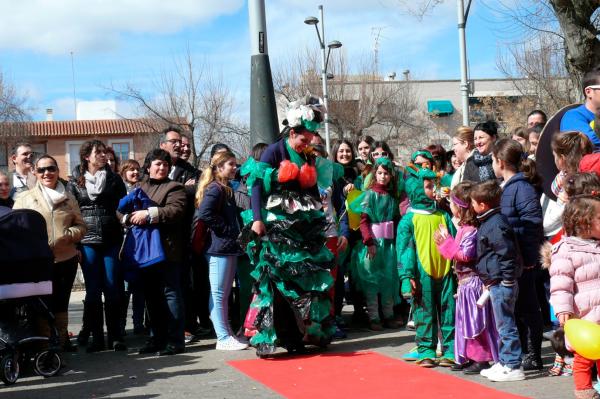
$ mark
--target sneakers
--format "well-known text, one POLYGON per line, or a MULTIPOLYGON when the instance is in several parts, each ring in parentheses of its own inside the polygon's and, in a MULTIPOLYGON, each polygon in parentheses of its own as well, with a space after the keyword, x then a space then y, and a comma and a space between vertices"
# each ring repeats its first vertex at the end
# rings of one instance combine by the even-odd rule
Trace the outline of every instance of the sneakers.
POLYGON ((343 339, 347 338, 347 335, 336 323, 335 328, 335 332, 333 336, 333 339, 340 340, 338 339, 343 339))
POLYGON ((422 367, 427 368, 432 368, 437 366, 437 364, 435 360, 427 358, 417 361, 417 364, 422 367))
POLYGON ((376 321, 371 321, 369 324, 369 329, 372 331, 383 331, 383 326, 380 322, 376 321))
POLYGON ((565 364, 564 360, 560 355, 556 354, 552 368, 547 372, 551 376, 560 376, 562 373, 565 366, 565 364))
POLYGON ((487 378, 490 374, 494 373, 498 370, 504 367, 498 362, 499 363, 494 363, 491 367, 480 371, 480 375, 487 378))
POLYGON ((543 360, 542 362, 541 356, 536 356, 530 353, 523 358, 521 367, 524 371, 541 370, 543 369, 543 360))
POLYGON ((445 357, 443 357, 438 360, 438 364, 443 367, 453 367, 455 364, 454 360, 451 358, 445 357))
POLYGON ((409 320, 406 325, 406 329, 409 330, 413 331, 417 328, 415 328, 415 324, 414 320, 409 320))
POLYGON ((216 344, 216 350, 230 351, 234 351, 247 349, 249 345, 245 343, 240 342, 233 337, 229 336, 222 340, 218 340, 216 344))
POLYGON ((505 382, 520 381, 525 379, 525 375, 522 369, 518 368, 516 369, 512 369, 507 366, 501 366, 501 368, 496 369, 496 371, 489 373, 487 377, 490 381, 497 382, 505 382))
POLYGON ((481 371, 491 368, 488 362, 473 362, 472 364, 467 367, 463 370, 464 374, 469 375, 476 375, 481 373, 481 371))
POLYGON ((407 361, 415 361, 419 359, 418 349, 417 347, 413 347, 409 352, 401 356, 401 359, 407 361))

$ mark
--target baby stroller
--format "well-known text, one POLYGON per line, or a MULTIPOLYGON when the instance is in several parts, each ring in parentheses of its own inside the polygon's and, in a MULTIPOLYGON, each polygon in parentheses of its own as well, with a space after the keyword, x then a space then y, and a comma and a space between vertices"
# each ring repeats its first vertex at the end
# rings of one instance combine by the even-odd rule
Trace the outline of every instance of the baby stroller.
POLYGON ((45 221, 39 213, 26 209, 10 211, 6 208, 0 206, 0 378, 7 386, 16 382, 24 365, 32 361, 33 371, 47 378, 59 373, 62 363, 59 353, 58 334, 54 321, 54 316, 46 304, 47 296, 53 292, 51 279, 53 263, 53 255, 48 245, 48 238, 45 221), (50 338, 36 333, 36 325, 45 321, 50 328, 50 338))

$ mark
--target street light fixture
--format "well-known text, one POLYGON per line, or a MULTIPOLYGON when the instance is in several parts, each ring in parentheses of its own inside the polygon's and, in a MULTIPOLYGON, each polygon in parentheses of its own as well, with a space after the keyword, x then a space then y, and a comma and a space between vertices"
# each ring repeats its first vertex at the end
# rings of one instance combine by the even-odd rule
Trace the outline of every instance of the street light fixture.
POLYGON ((326 149, 329 154, 330 152, 330 143, 329 124, 327 108, 328 108, 327 81, 333 75, 327 73, 328 62, 330 53, 332 49, 336 49, 342 47, 342 42, 335 40, 330 42, 327 46, 327 51, 326 53, 324 26, 324 19, 323 6, 319 5, 321 20, 315 17, 309 17, 305 18, 304 23, 308 25, 314 25, 322 52, 322 64, 321 77, 323 93, 323 99, 326 112, 324 115, 325 133, 326 149), (321 29, 320 33, 317 26, 321 21, 321 29))

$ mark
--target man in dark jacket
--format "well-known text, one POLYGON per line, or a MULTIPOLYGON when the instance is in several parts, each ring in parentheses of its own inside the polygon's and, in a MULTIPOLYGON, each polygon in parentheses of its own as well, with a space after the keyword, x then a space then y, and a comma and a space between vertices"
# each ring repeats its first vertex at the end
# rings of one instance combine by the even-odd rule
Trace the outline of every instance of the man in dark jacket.
MULTIPOLYGON (((206 327, 210 325, 208 314, 208 285, 207 266, 204 257, 195 257, 188 246, 184 247, 182 278, 181 282, 185 307, 185 329, 192 334, 187 338, 188 343, 198 340, 200 336, 207 334, 207 328, 201 329, 198 320, 199 315, 206 327), (195 276, 202 272, 207 275, 205 279, 195 276), (202 312, 205 307, 206 311, 202 312)), ((173 181, 184 184, 187 201, 183 225, 186 238, 192 234, 190 230, 195 209, 194 202, 197 185, 201 172, 183 158, 185 150, 183 146, 184 134, 178 126, 169 126, 162 131, 160 137, 160 148, 168 152, 171 157, 173 163, 168 177, 173 181)))
POLYGON ((518 290, 517 280, 520 276, 522 271, 522 261, 514 233, 505 216, 500 213, 500 203, 501 189, 495 180, 489 180, 475 186, 471 192, 472 205, 481 224, 477 233, 477 248, 478 258, 476 266, 477 271, 482 281, 489 291, 497 330, 501 339, 499 343, 499 362, 490 368, 482 371, 482 375, 493 381, 516 381, 525 379, 524 372, 520 369, 521 363, 521 346, 514 313, 518 290))

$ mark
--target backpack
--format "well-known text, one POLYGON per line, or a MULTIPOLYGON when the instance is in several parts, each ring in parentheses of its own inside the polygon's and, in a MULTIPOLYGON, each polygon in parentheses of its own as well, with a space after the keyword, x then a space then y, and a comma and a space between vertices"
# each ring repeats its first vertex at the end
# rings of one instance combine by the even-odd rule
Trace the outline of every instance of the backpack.
MULTIPOLYGON (((192 222, 191 247, 192 252, 196 255, 202 255, 206 249, 206 244, 210 237, 210 229, 205 222, 195 215, 192 222)), ((222 209, 224 200, 223 199, 224 193, 219 186, 220 193, 218 211, 220 213, 222 209)))

